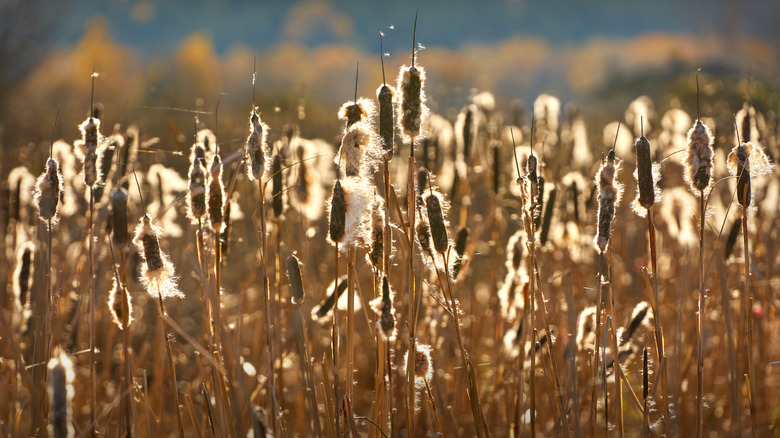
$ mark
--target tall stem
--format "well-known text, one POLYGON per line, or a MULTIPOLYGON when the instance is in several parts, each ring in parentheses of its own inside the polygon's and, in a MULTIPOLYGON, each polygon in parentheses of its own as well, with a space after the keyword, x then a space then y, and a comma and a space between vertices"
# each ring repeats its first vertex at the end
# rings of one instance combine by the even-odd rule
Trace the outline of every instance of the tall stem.
MULTIPOLYGON (((650 245, 652 273, 653 277, 652 287, 653 289, 653 312, 655 328, 655 337, 657 358, 657 362, 660 367, 661 359, 665 357, 662 327, 660 317, 659 282, 659 278, 657 268, 657 250, 656 237, 652 207, 647 210, 648 230, 650 245)), ((670 414, 669 409, 666 368, 662 368, 660 377, 663 405, 664 419, 663 423, 666 436, 670 436, 669 431, 670 414)))
POLYGON ((165 309, 161 293, 158 285, 158 300, 161 322, 162 322, 163 330, 162 334, 166 346, 169 364, 171 371, 171 384, 174 397, 176 417, 177 416, 179 438, 183 438, 184 436, 183 423, 181 414, 179 398, 177 386, 177 380, 174 361, 170 341, 168 337, 168 327, 165 318, 165 309))
POLYGON ((347 270, 348 282, 348 300, 347 323, 347 376, 346 389, 349 400, 354 400, 353 393, 354 367, 354 304, 355 282, 354 274, 355 254, 356 251, 354 245, 350 245, 348 252, 348 266, 347 270))
MULTIPOLYGON (((269 382, 269 402, 268 406, 272 406, 275 398, 274 390, 275 386, 275 373, 274 368, 275 360, 273 348, 272 330, 269 291, 269 283, 267 273, 267 233, 265 213, 265 191, 266 187, 262 180, 258 179, 260 194, 259 210, 261 226, 261 269, 263 285, 263 296, 265 315, 266 342, 268 350, 269 382)), ((274 425, 275 436, 281 426, 275 420, 274 425)))
POLYGON ((704 234, 705 220, 704 214, 705 212, 705 202, 704 191, 700 190, 700 230, 699 273, 699 296, 698 313, 697 336, 697 438, 701 438, 703 435, 703 370, 703 329, 705 306, 705 297, 703 273, 704 234))
POLYGON ((90 313, 89 333, 90 343, 90 420, 91 428, 90 432, 93 437, 97 436, 96 413, 96 406, 97 390, 95 370, 96 355, 95 348, 95 312, 96 294, 94 281, 93 252, 93 225, 94 197, 93 190, 90 186, 89 203, 89 214, 88 225, 89 231, 88 235, 89 239, 88 246, 89 268, 90 313))
POLYGON ((748 380, 750 387, 749 407, 751 416, 751 428, 753 437, 757 437, 756 410, 756 395, 755 376, 753 358, 753 345, 752 341, 753 335, 752 298, 750 284, 750 261, 749 248, 748 227, 747 206, 742 206, 742 213, 743 217, 742 226, 744 257, 744 267, 745 289, 742 299, 743 311, 743 316, 746 320, 747 349, 748 367, 748 380))
POLYGON ((413 367, 415 356, 416 344, 415 331, 415 305, 416 301, 414 267, 413 263, 416 208, 416 195, 414 183, 415 164, 414 149, 414 138, 412 138, 410 148, 410 155, 408 161, 407 198, 408 205, 407 212, 409 247, 408 260, 408 319, 409 339, 407 355, 407 392, 407 420, 408 436, 414 436, 415 377, 413 367))
POLYGON ((337 437, 341 437, 341 428, 340 424, 341 418, 341 406, 339 394, 339 335, 338 312, 339 262, 339 243, 336 241, 334 255, 334 276, 335 274, 334 289, 333 322, 332 329, 332 337, 333 377, 333 382, 335 422, 337 437))

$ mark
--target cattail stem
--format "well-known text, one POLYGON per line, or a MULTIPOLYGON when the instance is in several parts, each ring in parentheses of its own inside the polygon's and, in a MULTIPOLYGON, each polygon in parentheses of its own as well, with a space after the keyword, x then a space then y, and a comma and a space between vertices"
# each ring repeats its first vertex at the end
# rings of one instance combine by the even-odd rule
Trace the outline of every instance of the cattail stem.
POLYGON ((334 288, 334 297, 332 335, 333 374, 333 386, 335 411, 335 424, 337 437, 341 437, 341 406, 339 392, 339 340, 338 307, 338 296, 339 273, 338 269, 339 265, 339 243, 337 240, 335 243, 334 271, 335 275, 334 288))
MULTIPOLYGON (((613 322, 613 330, 611 330, 613 343, 613 367, 615 376, 617 423, 619 437, 622 438, 624 433, 623 416, 622 407, 623 403, 622 390, 622 384, 620 378, 620 374, 622 371, 619 359, 619 353, 618 342, 615 328, 613 322)), ((610 303, 610 311, 613 321, 616 319, 614 291, 613 287, 612 254, 612 243, 610 239, 607 255, 608 271, 608 287, 610 303)))
MULTIPOLYGON (((535 391, 536 369, 536 354, 531 353, 530 358, 531 365, 530 386, 530 416, 531 436, 536 436, 536 408, 535 391)), ((527 210, 524 215, 525 219, 525 224, 527 232, 529 251, 530 276, 532 280, 536 276, 535 267, 535 228, 533 218, 527 210)), ((536 328, 535 313, 535 281, 531 280, 530 285, 530 332, 534 333, 536 328)), ((531 190, 529 205, 534 209, 534 190, 531 190)), ((531 343, 535 346, 535 337, 531 343)))
POLYGON ((750 391, 749 404, 751 419, 751 428, 753 437, 757 437, 756 408, 756 404, 755 399, 757 394, 756 390, 754 365, 753 356, 753 329, 752 300, 750 284, 750 259, 749 248, 748 225, 748 205, 742 205, 742 225, 744 260, 744 268, 745 290, 742 296, 743 316, 746 320, 747 348, 747 356, 748 362, 747 379, 750 391))
POLYGON ((165 309, 161 292, 158 285, 158 301, 161 321, 163 329, 162 334, 166 346, 169 364, 171 371, 171 384, 174 397, 175 407, 179 437, 181 438, 185 437, 180 406, 177 382, 175 367, 172 350, 168 336, 168 327, 165 318, 165 309))
MULTIPOLYGON (((657 254, 656 233, 653 216, 653 211, 652 206, 647 210, 648 232, 650 244, 651 262, 653 281, 652 285, 653 311, 655 330, 654 328, 657 357, 657 363, 660 363, 661 359, 665 357, 662 327, 660 319, 660 305, 658 289, 659 284, 659 280, 657 268, 657 254)), ((669 437, 669 426, 670 418, 666 372, 666 368, 660 370, 661 374, 660 378, 663 406, 664 417, 663 421, 665 434, 669 437)))
POLYGON ((96 438, 97 434, 96 414, 97 394, 97 389, 95 364, 97 359, 95 348, 95 314, 96 296, 93 260, 94 256, 93 239, 93 227, 94 199, 93 188, 90 186, 89 201, 88 236, 89 240, 88 245, 89 271, 90 309, 89 334, 90 340, 90 412, 91 436, 96 438))
MULTIPOLYGON (((134 397, 132 396, 133 386, 132 362, 129 354, 130 336, 129 327, 122 327, 123 359, 125 367, 125 389, 130 394, 125 401, 125 416, 126 436, 131 437, 133 433, 132 424, 134 424, 133 403, 134 397)), ((124 250, 120 250, 120 277, 123 290, 122 297, 122 311, 129 321, 130 315, 130 311, 126 286, 126 264, 124 250)))
POLYGON ((703 386, 704 382, 703 373, 704 368, 703 361, 703 330, 705 306, 705 301, 704 280, 703 281, 704 270, 703 264, 704 250, 705 202, 704 191, 703 188, 700 192, 700 246, 698 267, 699 271, 699 296, 698 313, 697 336, 697 438, 703 437, 703 386))
POLYGON ((354 267, 355 263, 355 256, 356 250, 353 244, 349 248, 347 273, 348 281, 348 296, 347 325, 347 374, 346 391, 349 399, 353 401, 354 359, 354 305, 355 283, 354 267))
POLYGON ((593 376, 591 396, 591 436, 596 436, 597 410, 597 403, 598 383, 601 378, 599 371, 599 351, 601 348, 601 340, 600 336, 601 328, 602 302, 603 302, 602 291, 602 270, 604 253, 600 251, 599 258, 597 276, 597 301, 596 324, 595 338, 596 342, 593 361, 593 376))
MULTIPOLYGON (((416 327, 415 320, 415 304, 417 300, 415 293, 415 281, 413 260, 416 210, 416 193, 414 183, 415 167, 414 144, 414 137, 412 137, 410 144, 410 155, 408 159, 407 202, 407 213, 409 245, 408 262, 408 317, 409 339, 407 355, 407 364, 414 364, 415 340, 415 331, 416 327)), ((414 436, 415 375, 412 367, 407 367, 407 422, 408 436, 414 436)))

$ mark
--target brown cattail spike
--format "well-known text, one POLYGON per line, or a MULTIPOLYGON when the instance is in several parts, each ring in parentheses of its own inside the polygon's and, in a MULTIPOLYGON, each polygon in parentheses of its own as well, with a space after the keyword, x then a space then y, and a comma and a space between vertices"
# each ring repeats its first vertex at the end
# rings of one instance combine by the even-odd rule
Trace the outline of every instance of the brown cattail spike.
POLYGON ((443 254, 446 252, 448 245, 447 232, 440 203, 438 197, 434 194, 430 194, 426 199, 427 212, 430 223, 432 240, 433 240, 435 250, 439 253, 443 254))
POLYGON ((51 220, 56 221, 59 202, 63 189, 63 179, 59 168, 59 164, 56 159, 50 157, 47 161, 46 171, 37 179, 34 198, 34 202, 37 204, 40 218, 45 221, 51 220))
POLYGON ((456 258, 454 264, 453 263, 452 276, 453 278, 457 278, 461 268, 464 258, 465 251, 470 235, 470 231, 467 227, 463 227, 458 231, 455 246, 456 258))
POLYGON ((141 282, 152 297, 157 298, 158 294, 164 298, 173 297, 184 298, 184 294, 178 289, 178 279, 174 273, 173 267, 167 255, 162 252, 159 245, 159 238, 162 233, 160 228, 152 225, 149 215, 144 215, 137 226, 135 232, 134 243, 138 250, 142 252, 145 262, 141 270, 141 282))
POLYGON ((423 219, 418 222, 416 229, 417 237, 423 252, 431 256, 432 256, 431 243, 431 237, 430 228, 427 222, 423 219))
POLYGON ((651 208, 655 201, 655 192, 650 149, 650 144, 646 137, 643 136, 635 141, 635 150, 637 158, 637 173, 638 195, 637 202, 646 209, 651 208))
POLYGON ((601 253, 605 252, 611 237, 612 225, 616 208, 619 203, 622 193, 623 188, 616 180, 617 174, 620 168, 620 160, 616 159, 614 149, 611 149, 606 160, 602 164, 597 174, 596 181, 599 193, 598 196, 599 201, 598 218, 598 230, 594 242, 596 247, 601 253))
POLYGON ((333 192, 330 205, 331 209, 330 213, 329 234, 330 240, 335 243, 341 242, 343 240, 345 233, 346 211, 347 208, 341 182, 337 180, 333 188, 333 192))
POLYGON ((121 285, 117 278, 115 278, 113 287, 109 297, 108 305, 113 321, 119 328, 121 330, 127 329, 132 322, 132 304, 126 288, 121 285))
POLYGON ((51 409, 50 428, 50 433, 56 438, 64 438, 72 436, 75 434, 72 424, 72 401, 74 394, 74 389, 72 383, 75 375, 72 363, 68 355, 61 351, 58 347, 53 354, 51 359, 48 364, 49 384, 49 396, 51 409))
POLYGON ((380 199, 382 198, 376 198, 372 209, 371 210, 371 248, 368 257, 371 264, 377 270, 382 269, 383 265, 384 245, 384 229, 385 225, 384 216, 384 204, 380 199))
POLYGON ((325 301, 319 305, 317 309, 312 313, 315 318, 321 318, 327 315, 336 303, 337 298, 340 298, 343 293, 347 288, 348 284, 348 278, 345 276, 340 279, 337 289, 333 284, 329 289, 329 293, 325 301))
POLYGON ((128 217, 127 206, 128 194, 126 190, 120 186, 113 191, 111 198, 111 216, 113 235, 113 243, 119 248, 124 248, 127 244, 129 240, 128 227, 128 217))
POLYGON ((301 274, 298 260, 295 255, 291 255, 286 259, 287 274, 291 290, 292 302, 295 304, 302 304, 304 297, 304 292, 301 274))
POLYGON ((394 153, 394 132, 395 122, 394 105, 395 92, 394 88, 384 83, 377 91, 377 97, 379 104, 379 133, 383 143, 383 147, 388 157, 392 157, 394 153))
POLYGON ((215 154, 211 165, 210 174, 210 182, 208 196, 209 215, 213 226, 215 230, 220 230, 223 219, 223 211, 225 194, 222 179, 223 169, 221 159, 215 154))
POLYGON ((548 194, 548 198, 546 202, 543 219, 541 225, 540 241, 541 245, 545 245, 548 238, 549 232, 551 225, 552 217, 554 213, 554 209, 555 203, 557 196, 557 188, 553 188, 548 194))
POLYGON ((245 146, 245 155, 250 164, 247 168, 247 175, 252 180, 260 179, 265 171, 266 163, 265 154, 267 133, 268 129, 267 125, 261 121, 259 115, 254 108, 250 116, 249 127, 249 132, 245 146))
POLYGON ((413 66, 409 67, 402 67, 398 80, 398 88, 401 93, 400 106, 399 110, 400 118, 400 128, 404 136, 405 141, 410 142, 421 134, 421 127, 422 119, 427 111, 425 104, 426 99, 423 87, 425 79, 425 70, 421 67, 413 66))
POLYGON ((714 153, 712 147, 714 140, 710 130, 701 120, 697 120, 693 127, 688 132, 688 141, 686 151, 682 161, 685 169, 684 177, 694 195, 698 196, 710 185, 714 153))
POLYGON ((738 169, 737 178, 738 176, 737 185, 737 196, 739 204, 745 207, 749 206, 751 201, 751 188, 750 165, 746 148, 741 144, 737 146, 736 156, 738 163, 737 169, 738 169))
POLYGON ((92 117, 90 117, 79 126, 82 135, 82 139, 76 142, 75 145, 82 159, 85 185, 92 188, 97 181, 97 150, 100 139, 100 120, 92 117))
POLYGON ((198 152, 203 155, 203 148, 197 144, 193 146, 193 152, 191 160, 191 164, 189 170, 189 188, 187 200, 188 202, 188 216, 195 224, 206 214, 206 176, 203 161, 206 159, 204 154, 202 159, 198 152))
POLYGON ((32 277, 34 249, 33 243, 27 242, 19 251, 16 263, 16 269, 14 273, 14 291, 19 305, 23 308, 26 306, 30 289, 30 285, 32 277))
POLYGON ((272 203, 274 215, 277 219, 283 213, 283 181, 282 164, 280 155, 278 153, 273 157, 272 172, 272 203))

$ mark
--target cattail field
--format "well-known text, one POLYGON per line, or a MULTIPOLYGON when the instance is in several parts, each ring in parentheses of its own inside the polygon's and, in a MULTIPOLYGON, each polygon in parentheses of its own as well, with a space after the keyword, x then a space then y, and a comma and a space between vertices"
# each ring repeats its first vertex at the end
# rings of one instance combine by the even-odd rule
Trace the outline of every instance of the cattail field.
MULTIPOLYGON (((431 13, 409 9, 402 23, 352 35, 370 49, 313 55, 306 85, 279 81, 281 69, 298 79, 309 58, 249 51, 221 58, 193 48, 172 81, 163 81, 163 63, 138 59, 88 31, 71 66, 61 49, 11 93, 0 126, 0 274, 6 278, 0 291, 0 437, 113 437, 565 437, 778 436, 780 432, 780 174, 780 115, 777 83, 714 68, 712 60, 692 57, 656 81, 623 81, 619 92, 582 98, 536 81, 486 83, 478 77, 449 93, 443 84, 475 58, 424 47, 436 31, 431 13), (34 87, 55 80, 46 98, 34 87), (317 97, 338 92, 338 105, 317 97), (222 80, 204 80, 212 71, 223 71, 222 80)), ((517 49, 518 76, 523 76, 524 51, 517 49)))

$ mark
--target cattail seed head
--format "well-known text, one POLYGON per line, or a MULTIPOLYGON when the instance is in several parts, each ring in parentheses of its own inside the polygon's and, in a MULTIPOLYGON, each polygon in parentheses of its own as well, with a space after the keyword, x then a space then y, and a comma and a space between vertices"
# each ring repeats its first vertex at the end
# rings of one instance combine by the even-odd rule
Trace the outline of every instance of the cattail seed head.
POLYGON ((395 92, 394 87, 384 84, 377 89, 377 98, 379 102, 379 134, 382 140, 382 145, 385 152, 388 157, 392 157, 394 146, 394 135, 395 121, 394 106, 395 92))
POLYGON ((208 198, 209 214, 212 225, 215 230, 219 230, 223 220, 223 211, 225 194, 222 180, 223 168, 221 160, 216 153, 213 158, 210 170, 210 181, 208 193, 208 198))
POLYGON ((691 191, 697 196, 710 185, 714 154, 712 146, 714 141, 711 131, 701 120, 697 120, 693 127, 689 130, 687 135, 688 141, 683 158, 684 174, 684 179, 689 186, 691 191))
POLYGON ((82 135, 82 139, 75 142, 76 148, 83 163, 84 180, 86 185, 91 188, 98 181, 97 154, 98 144, 102 139, 100 132, 100 120, 89 116, 79 127, 79 129, 82 135))
MULTIPOLYGON (((201 218, 206 214, 206 175, 204 169, 204 164, 196 151, 204 152, 201 146, 196 145, 192 149, 193 153, 189 170, 189 189, 187 198, 188 210, 187 214, 193 223, 198 223, 201 218)), ((205 160, 205 154, 203 159, 205 160)))
MULTIPOLYGON (((431 379, 433 375, 433 366, 431 358, 431 346, 426 344, 418 343, 415 344, 414 364, 411 370, 408 363, 406 363, 404 368, 408 370, 408 372, 413 372, 415 377, 415 384, 420 388, 425 388, 425 383, 431 379)), ((408 355, 404 354, 405 362, 408 360, 408 355)))
POLYGON ((260 179, 265 171, 266 165, 265 155, 267 138, 268 126, 262 122, 257 112, 253 108, 249 122, 249 132, 245 146, 245 152, 247 160, 250 164, 247 168, 247 174, 250 180, 255 180, 260 179))
POLYGON ((127 209, 128 193, 124 188, 120 186, 113 191, 111 198, 111 216, 113 235, 113 243, 119 248, 124 248, 127 244, 129 240, 128 229, 128 214, 127 209))
POLYGON ((399 127, 404 137, 404 142, 412 142, 414 138, 420 136, 422 119, 427 116, 426 98, 424 89, 425 75, 425 71, 422 67, 416 66, 403 66, 398 77, 398 88, 401 94, 398 111, 400 117, 399 122, 399 127))
POLYGON ((535 155, 531 154, 528 158, 527 163, 527 179, 529 182, 529 196, 533 202, 538 202, 539 188, 539 183, 538 179, 537 166, 538 162, 535 155))
POLYGON ((48 363, 49 385, 48 390, 51 408, 50 433, 56 438, 63 438, 74 436, 75 432, 72 425, 72 402, 74 394, 74 389, 72 383, 75 376, 72 363, 68 355, 57 347, 48 363))
POLYGON ((638 195, 636 201, 638 204, 648 210, 655 203, 655 182, 653 177, 651 156, 650 151, 650 144, 646 137, 642 136, 635 141, 635 148, 637 163, 637 175, 638 195))
POLYGON ((383 265, 384 245, 384 229, 385 225, 384 210, 384 199, 376 197, 371 209, 371 245, 370 251, 367 255, 368 260, 377 271, 381 269, 383 265))
POLYGON ((375 167, 377 157, 380 155, 377 145, 377 141, 372 127, 366 122, 356 122, 348 127, 344 133, 339 151, 335 158, 336 165, 339 166, 341 175, 347 177, 368 176, 372 174, 375 167))
POLYGON ((609 153, 597 173, 596 182, 598 189, 599 208, 598 209, 598 229, 594 242, 597 250, 602 253, 605 252, 611 237, 612 227, 616 209, 622 196, 623 187, 616 179, 618 173, 621 165, 621 161, 615 157, 615 152, 613 148, 609 153))
POLYGON ((360 98, 355 101, 344 103, 338 112, 338 119, 345 121, 348 128, 352 125, 358 122, 364 122, 371 123, 375 116, 376 111, 374 103, 370 100, 365 98, 360 98))
POLYGON ((121 330, 127 329, 132 322, 132 303, 126 288, 121 285, 122 284, 115 277, 112 289, 109 295, 108 306, 113 321, 117 326, 121 330))
POLYGON ((141 282, 151 297, 157 298, 158 293, 164 298, 173 297, 184 298, 184 294, 178 289, 178 279, 175 275, 172 263, 166 254, 161 251, 159 244, 159 239, 163 230, 151 224, 151 218, 145 214, 135 229, 135 236, 133 241, 137 248, 143 255, 144 262, 141 268, 141 282))
POLYGON ((59 168, 59 164, 56 159, 50 157, 47 161, 46 170, 37 180, 35 187, 34 201, 38 208, 40 218, 45 221, 51 220, 56 223, 58 210, 59 200, 64 189, 62 175, 59 168))
POLYGON ((273 157, 272 170, 272 204, 274 215, 277 218, 282 215, 284 206, 283 199, 283 181, 282 164, 280 155, 278 153, 273 157))
POLYGON ((287 274, 291 290, 292 300, 293 304, 302 304, 304 297, 304 293, 302 280, 298 258, 294 255, 290 255, 286 261, 287 274))
POLYGON ((330 285, 327 298, 315 309, 311 312, 314 319, 321 319, 330 313, 336 303, 336 300, 341 297, 343 293, 348 288, 348 278, 345 276, 338 281, 338 287, 336 287, 335 283, 330 285))
POLYGON ((395 319, 393 313, 393 300, 394 294, 391 290, 386 276, 382 276, 382 295, 371 301, 370 305, 377 315, 379 317, 377 321, 378 332, 385 342, 390 342, 394 341, 396 336, 395 323, 395 319))
POLYGON ((431 234, 435 250, 442 254, 446 252, 448 245, 447 231, 442 212, 442 209, 438 198, 435 194, 431 194, 426 199, 427 210, 431 228, 431 234))
POLYGON ((592 306, 584 309, 580 314, 578 320, 578 327, 576 341, 579 350, 582 351, 594 348, 596 335, 595 331, 596 327, 597 310, 596 306, 592 306))
POLYGON ((456 257, 452 269, 452 278, 457 279, 464 261, 464 257, 466 248, 470 235, 470 231, 467 227, 463 227, 458 231, 455 246, 456 257))
POLYGON ((751 182, 753 177, 764 175, 770 173, 774 168, 774 164, 772 164, 762 148, 750 142, 744 142, 734 147, 728 156, 727 164, 730 174, 737 177, 737 197, 740 205, 747 207, 751 205, 752 198, 751 194, 752 186, 751 182))
POLYGON ((554 209, 555 203, 557 196, 557 188, 552 188, 548 194, 548 198, 546 202, 543 219, 541 224, 541 228, 540 241, 541 245, 545 245, 547 241, 551 225, 552 217, 554 213, 554 209))
POLYGON ((633 337, 637 330, 641 327, 649 328, 653 317, 653 313, 648 303, 643 301, 636 305, 632 313, 631 319, 619 338, 619 346, 622 347, 626 345, 633 337))
POLYGON ((431 238, 430 227, 428 224, 427 220, 423 218, 424 219, 419 220, 416 228, 416 232, 417 238, 423 252, 428 255, 432 257, 433 255, 431 245, 431 238))
POLYGON ((329 239, 333 243, 340 243, 344 238, 345 233, 346 213, 347 207, 341 181, 337 180, 334 186, 330 205, 329 239))
POLYGON ((17 255, 16 266, 13 278, 14 291, 17 303, 24 308, 28 300, 32 277, 33 267, 33 262, 35 247, 31 242, 26 242, 19 250, 17 255))

